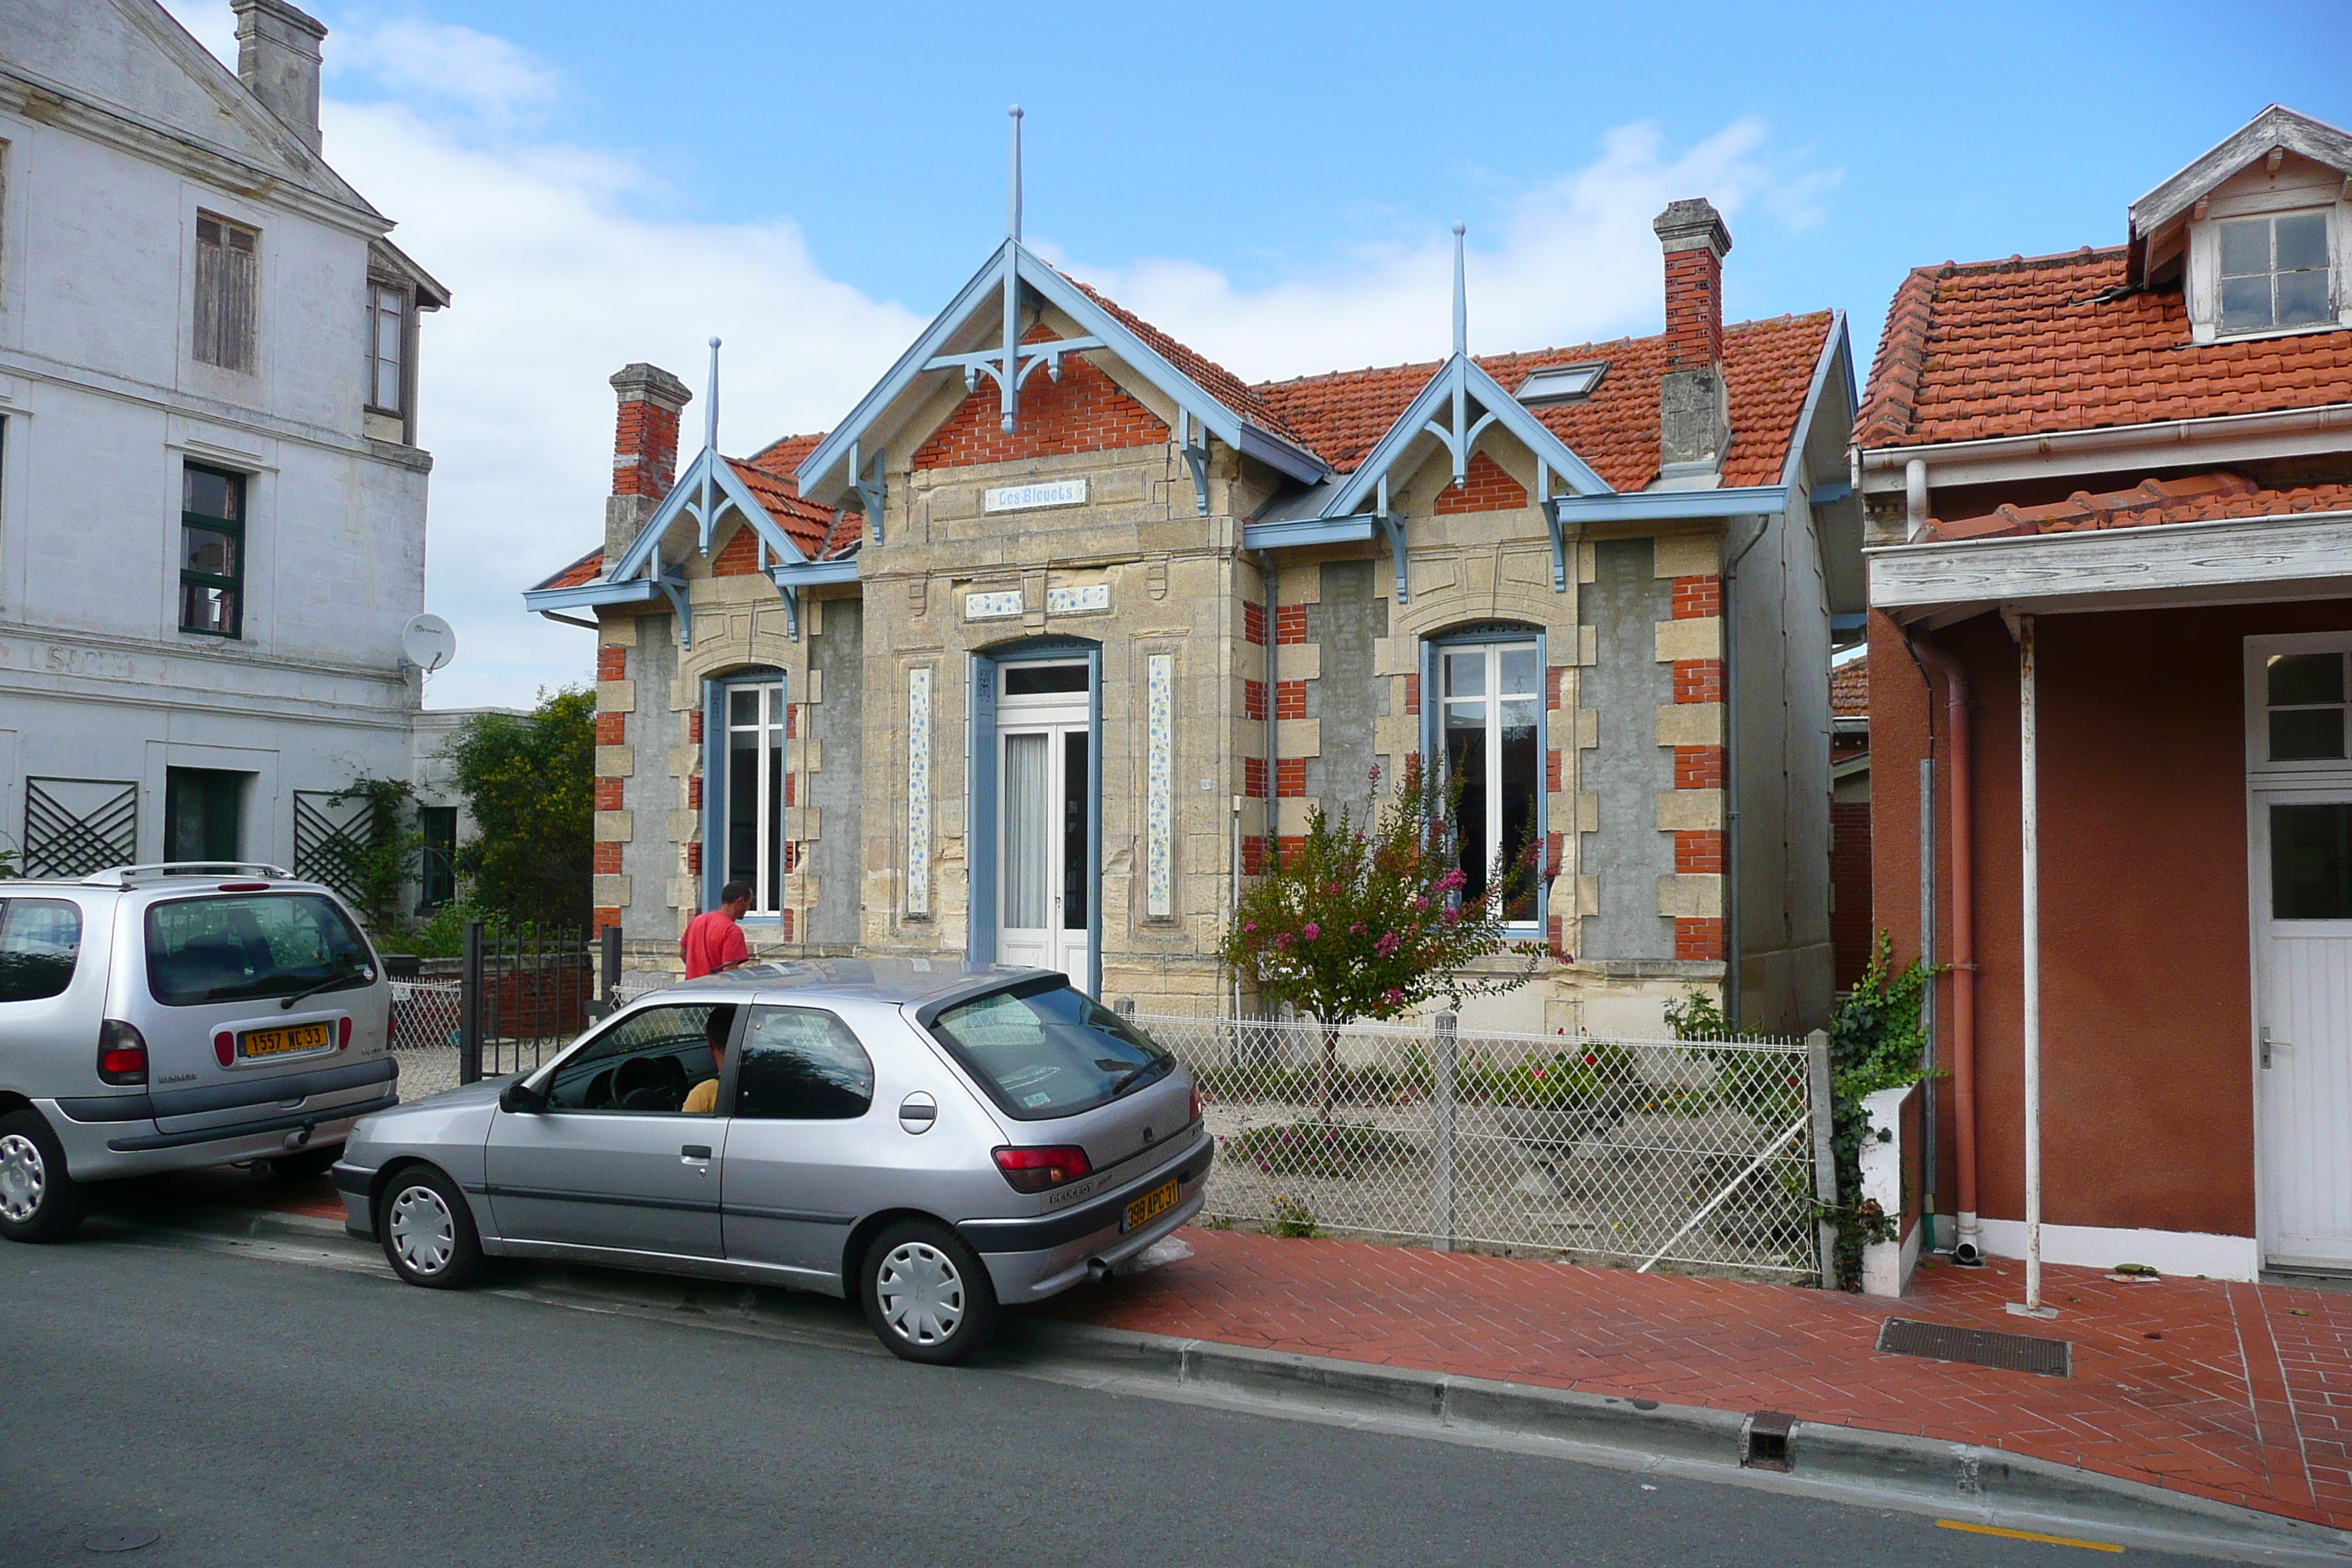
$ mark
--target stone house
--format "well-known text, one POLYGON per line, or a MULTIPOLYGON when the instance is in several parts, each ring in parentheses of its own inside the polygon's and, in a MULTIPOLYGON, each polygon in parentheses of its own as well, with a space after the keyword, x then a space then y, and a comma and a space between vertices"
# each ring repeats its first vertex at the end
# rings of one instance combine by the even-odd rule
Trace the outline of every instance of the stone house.
MULTIPOLYGON (((318 117, 320 25, 280 0, 236 0, 240 68, 227 70, 152 0, 25 0, 0 12, 0 824, 20 870, 58 876, 167 858, 265 859, 333 878, 356 804, 331 798, 357 775, 412 779, 422 677, 403 657, 403 626, 423 608, 429 454, 416 444, 419 317, 448 304, 448 293, 388 238, 394 225, 324 161, 318 117)), ((438 800, 454 837, 457 808, 438 800)))
POLYGON ((2130 1261, 2221 1279, 2352 1258, 2352 757, 2345 728, 2352 653, 2352 135, 2275 106, 2130 206, 2123 243, 2052 256, 1920 268, 1898 289, 1857 426, 1855 464, 1868 505, 1874 906, 1902 960, 1925 952, 1947 968, 1934 996, 1931 1182, 1938 1246, 2010 1256, 2094 1266, 2130 1261))
POLYGON ((755 885, 754 952, 903 954, 1044 964, 1147 1010, 1215 1011, 1242 1003, 1214 953, 1237 888, 1303 834, 1310 807, 1357 806, 1417 753, 1464 780, 1465 868, 1477 886, 1501 852, 1538 846, 1541 882, 1510 911, 1516 931, 1553 949, 1538 984, 1480 1005, 1490 1026, 1656 1029, 1662 1003, 1693 985, 1718 993, 1753 1026, 1790 1030, 1820 1021, 1829 1003, 1827 666, 1836 616, 1859 633, 1859 513, 1843 458, 1853 387, 1843 321, 1834 311, 1725 325, 1718 290, 1729 235, 1711 205, 1693 200, 1662 214, 1668 331, 1658 336, 1488 356, 1468 354, 1458 230, 1454 353, 1447 360, 1250 385, 1041 259, 1013 233, 835 428, 727 459, 707 421, 703 451, 675 472, 686 385, 650 365, 624 369, 604 543, 525 595, 529 608, 594 625, 598 647, 597 910, 625 931, 633 967, 674 966, 679 926, 731 877, 755 885))

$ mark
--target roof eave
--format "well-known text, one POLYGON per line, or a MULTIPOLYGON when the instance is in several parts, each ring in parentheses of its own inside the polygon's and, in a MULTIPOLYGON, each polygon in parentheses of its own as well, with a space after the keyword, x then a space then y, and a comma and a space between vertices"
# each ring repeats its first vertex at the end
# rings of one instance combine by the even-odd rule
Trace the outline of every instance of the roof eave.
POLYGON ((2276 104, 2265 108, 2254 120, 2136 202, 2129 208, 2129 233, 2135 241, 2150 235, 2189 209, 2200 197, 2275 148, 2284 148, 2352 176, 2352 133, 2276 104))

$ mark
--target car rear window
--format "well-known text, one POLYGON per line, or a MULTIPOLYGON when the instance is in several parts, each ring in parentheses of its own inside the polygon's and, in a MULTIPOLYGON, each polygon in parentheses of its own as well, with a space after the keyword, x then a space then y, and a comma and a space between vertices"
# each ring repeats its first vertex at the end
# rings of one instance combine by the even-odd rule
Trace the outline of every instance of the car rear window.
POLYGON ((77 963, 82 925, 79 908, 70 901, 52 899, 10 899, 0 909, 0 1002, 41 1000, 61 994, 70 984, 77 963))
POLYGON ((353 923, 334 901, 317 893, 293 893, 188 899, 156 903, 146 913, 147 964, 150 990, 158 1002, 169 1005, 289 996, 315 988, 324 992, 373 983, 373 961, 368 948, 353 923))
POLYGON ((930 1030, 1009 1116, 1024 1121, 1054 1119, 1088 1110, 1166 1075, 1175 1059, 1124 1019, 1068 986, 1051 981, 1035 981, 945 1007, 930 1021, 930 1030))

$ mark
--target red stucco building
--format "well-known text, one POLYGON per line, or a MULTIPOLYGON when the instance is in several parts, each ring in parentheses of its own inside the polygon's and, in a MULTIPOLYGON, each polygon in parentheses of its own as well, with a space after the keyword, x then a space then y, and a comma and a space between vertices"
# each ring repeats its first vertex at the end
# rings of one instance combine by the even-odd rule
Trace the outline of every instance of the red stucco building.
POLYGON ((2271 1268, 2352 1268, 2352 135, 2275 107, 2130 207, 2126 244, 2056 256, 1919 268, 1899 289, 1856 426, 1855 471, 1868 507, 1874 913, 1904 958, 1926 950, 1946 967, 1933 1005, 1935 1244, 2020 1256, 2037 1194, 2042 1258, 2246 1279, 2271 1268))

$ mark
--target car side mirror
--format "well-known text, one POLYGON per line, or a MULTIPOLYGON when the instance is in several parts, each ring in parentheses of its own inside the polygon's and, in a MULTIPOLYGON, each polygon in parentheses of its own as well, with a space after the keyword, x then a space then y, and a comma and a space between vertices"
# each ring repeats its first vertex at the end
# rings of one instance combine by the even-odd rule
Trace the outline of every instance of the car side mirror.
POLYGON ((536 1113, 544 1110, 545 1102, 541 1095, 519 1079, 501 1089, 498 1102, 500 1110, 509 1113, 536 1113))

